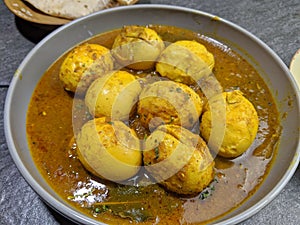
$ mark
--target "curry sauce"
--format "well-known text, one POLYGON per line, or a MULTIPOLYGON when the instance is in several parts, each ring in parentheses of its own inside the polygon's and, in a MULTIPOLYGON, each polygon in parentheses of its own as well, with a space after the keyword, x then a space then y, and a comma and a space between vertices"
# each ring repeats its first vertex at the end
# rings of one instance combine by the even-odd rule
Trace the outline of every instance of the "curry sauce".
MULTIPOLYGON (((110 224, 200 224, 217 219, 239 206, 254 193, 267 175, 276 154, 277 143, 280 135, 279 115, 273 98, 266 84, 252 65, 227 46, 211 38, 201 34, 173 27, 152 25, 151 28, 155 30, 165 41, 172 42, 179 40, 195 40, 204 45, 215 56, 215 65, 213 73, 225 91, 241 90, 254 106, 258 114, 259 120, 259 129, 255 140, 249 149, 241 156, 234 159, 227 159, 216 156, 215 161, 215 167, 216 175, 214 180, 206 189, 196 196, 181 196, 167 191, 158 184, 146 185, 150 179, 145 171, 141 170, 138 175, 128 181, 127 185, 118 184, 95 177, 86 171, 76 156, 76 144, 72 145, 72 139, 78 128, 92 118, 87 111, 84 104, 84 99, 79 98, 74 101, 76 97, 64 90, 58 76, 60 67, 66 55, 59 58, 46 72, 42 77, 33 94, 27 114, 27 134, 31 153, 38 169, 52 188, 63 199, 75 208, 102 222, 110 224)), ((86 42, 90 43, 98 43, 110 49, 119 30, 116 30, 95 36, 86 42)), ((137 133, 140 138, 144 138, 145 130, 141 129, 137 118, 133 117, 129 124, 137 133)), ((145 76, 150 75, 155 77, 154 71, 139 72, 135 75, 145 76)))

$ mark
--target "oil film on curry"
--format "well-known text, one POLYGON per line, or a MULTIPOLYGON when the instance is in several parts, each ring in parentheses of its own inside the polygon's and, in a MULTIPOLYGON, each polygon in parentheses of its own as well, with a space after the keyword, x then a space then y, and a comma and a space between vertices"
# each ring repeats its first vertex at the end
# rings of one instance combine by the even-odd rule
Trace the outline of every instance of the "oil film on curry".
POLYGON ((276 105, 266 85, 255 69, 245 60, 227 46, 207 36, 180 28, 156 25, 147 26, 125 26, 120 29, 101 34, 75 46, 56 61, 43 76, 33 95, 28 113, 27 130, 32 154, 40 171, 58 194, 77 209, 105 223, 178 224, 200 224, 215 220, 242 204, 259 186, 264 179, 274 157, 280 130, 276 105))

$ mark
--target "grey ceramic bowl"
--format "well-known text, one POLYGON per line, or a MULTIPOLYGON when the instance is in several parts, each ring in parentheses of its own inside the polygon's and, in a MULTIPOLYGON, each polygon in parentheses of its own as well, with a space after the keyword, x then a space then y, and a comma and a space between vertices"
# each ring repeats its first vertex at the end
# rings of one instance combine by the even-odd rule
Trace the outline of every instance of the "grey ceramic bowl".
POLYGON ((283 128, 277 158, 268 176, 257 192, 251 198, 238 208, 215 223, 222 224, 233 224, 249 218, 276 197, 290 179, 298 165, 300 153, 299 136, 299 113, 300 109, 299 90, 288 69, 278 56, 267 46, 253 35, 236 25, 222 19, 206 13, 186 8, 158 5, 136 5, 128 7, 123 7, 102 11, 74 21, 56 30, 40 42, 25 58, 14 76, 9 89, 5 105, 5 132, 8 145, 12 157, 22 174, 31 186, 41 197, 46 203, 65 216, 77 222, 85 224, 96 224, 97 222, 75 210, 63 200, 49 187, 36 168, 29 151, 26 136, 25 128, 27 107, 34 89, 46 69, 64 52, 76 44, 96 34, 131 24, 145 25, 150 24, 160 24, 177 26, 206 34, 228 45, 247 59, 261 74, 277 101, 281 116, 285 114, 281 122, 283 128), (293 105, 286 103, 288 98, 293 105))

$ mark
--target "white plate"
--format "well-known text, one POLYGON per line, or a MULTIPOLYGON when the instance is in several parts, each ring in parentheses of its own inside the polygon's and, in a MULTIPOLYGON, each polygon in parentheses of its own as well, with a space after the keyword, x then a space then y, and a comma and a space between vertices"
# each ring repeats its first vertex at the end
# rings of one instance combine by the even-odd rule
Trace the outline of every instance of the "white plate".
POLYGON ((290 64, 290 70, 296 81, 299 87, 300 87, 300 49, 298 49, 298 50, 293 57, 290 64))

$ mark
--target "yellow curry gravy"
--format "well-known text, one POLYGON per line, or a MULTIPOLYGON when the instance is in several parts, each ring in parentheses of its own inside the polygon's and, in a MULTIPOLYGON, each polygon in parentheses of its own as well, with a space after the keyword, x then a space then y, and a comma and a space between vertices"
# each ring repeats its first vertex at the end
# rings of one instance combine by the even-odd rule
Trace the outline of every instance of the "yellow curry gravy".
MULTIPOLYGON (((205 45, 215 58, 214 74, 223 87, 225 91, 240 89, 256 108, 259 116, 259 129, 256 139, 250 148, 240 157, 233 159, 216 158, 216 178, 203 192, 196 196, 180 196, 166 191, 157 184, 146 186, 141 184, 149 178, 141 172, 138 176, 128 182, 136 185, 123 185, 110 182, 94 177, 85 170, 77 158, 75 146, 70 146, 69 143, 73 136, 72 113, 73 96, 64 90, 58 78, 59 69, 65 55, 58 59, 45 73, 34 91, 27 115, 27 132, 31 153, 37 167, 52 188, 66 201, 75 208, 100 221, 110 224, 155 224, 200 224, 217 219, 236 208, 255 192, 266 176, 275 156, 276 146, 280 132, 279 118, 276 106, 267 86, 254 68, 239 55, 228 47, 204 35, 173 27, 159 26, 152 26, 165 41, 173 42, 177 40, 195 40, 205 45)), ((120 32, 116 30, 107 33, 101 34, 87 41, 91 43, 98 43, 111 49, 114 38, 120 32)), ((79 100, 74 107, 75 111, 84 111, 83 101, 79 100)), ((88 114, 80 119, 81 124, 90 119, 88 114)), ((142 131, 137 130, 139 137, 143 135, 142 131)), ((135 123, 131 123, 134 129, 138 128, 135 123)))

